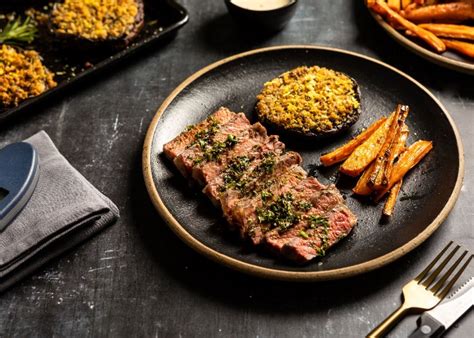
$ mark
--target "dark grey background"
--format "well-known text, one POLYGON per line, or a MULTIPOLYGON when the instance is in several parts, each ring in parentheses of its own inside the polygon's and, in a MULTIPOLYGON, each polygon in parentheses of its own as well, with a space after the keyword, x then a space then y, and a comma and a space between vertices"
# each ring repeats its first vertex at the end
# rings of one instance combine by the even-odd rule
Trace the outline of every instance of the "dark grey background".
MULTIPOLYGON (((119 222, 86 243, 55 260, 0 296, 0 336, 185 336, 247 336, 251 337, 286 336, 328 336, 353 337, 362 336, 400 304, 400 287, 414 277, 451 238, 472 250, 474 242, 471 220, 474 215, 474 201, 470 192, 474 187, 472 176, 474 153, 474 78, 432 65, 411 54, 391 40, 374 22, 360 0, 301 0, 296 16, 285 30, 269 39, 241 32, 227 14, 223 1, 181 0, 190 13, 190 21, 170 43, 159 45, 125 62, 99 77, 67 92, 63 98, 55 98, 27 115, 0 126, 0 146, 23 139, 42 129, 46 130, 63 153, 80 172, 119 206, 122 216, 119 222), (442 101, 458 125, 465 145, 466 179, 459 200, 449 218, 433 236, 417 249, 395 263, 371 273, 347 280, 322 283, 296 284, 261 280, 234 272, 210 262, 182 244, 164 224, 149 201, 141 173, 141 150, 146 129, 157 108, 174 87, 196 70, 223 57, 254 48, 280 44, 318 44, 339 47, 369 55, 389 63, 411 75, 425 85, 442 101)), ((464 337, 474 330, 472 311, 449 332, 450 337, 464 337)), ((392 333, 392 337, 404 337, 415 328, 416 315, 405 319, 392 333)))

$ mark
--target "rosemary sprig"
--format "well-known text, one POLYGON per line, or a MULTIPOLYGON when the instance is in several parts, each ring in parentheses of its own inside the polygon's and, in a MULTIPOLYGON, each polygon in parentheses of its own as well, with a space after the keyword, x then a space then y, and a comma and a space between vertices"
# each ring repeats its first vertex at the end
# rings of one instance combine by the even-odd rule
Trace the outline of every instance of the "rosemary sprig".
POLYGON ((34 22, 28 16, 23 22, 19 16, 17 19, 9 22, 6 25, 0 32, 0 43, 12 44, 31 43, 34 39, 37 32, 37 28, 34 22))

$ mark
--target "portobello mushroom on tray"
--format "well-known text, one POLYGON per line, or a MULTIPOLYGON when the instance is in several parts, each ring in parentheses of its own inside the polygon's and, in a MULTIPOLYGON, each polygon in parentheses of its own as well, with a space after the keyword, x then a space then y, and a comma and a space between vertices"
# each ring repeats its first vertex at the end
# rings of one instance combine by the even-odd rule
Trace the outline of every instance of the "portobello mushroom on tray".
POLYGON ((12 107, 16 106, 25 99, 39 95, 51 88, 55 87, 58 84, 54 81, 53 74, 43 64, 40 56, 36 51, 30 50, 24 50, 18 47, 14 47, 9 45, 4 44, 0 46, 0 107, 12 107))
POLYGON ((130 44, 138 35, 144 26, 144 7, 143 0, 65 0, 61 2, 55 3, 49 17, 48 26, 51 33, 60 40, 70 47, 85 48, 123 48, 130 44))

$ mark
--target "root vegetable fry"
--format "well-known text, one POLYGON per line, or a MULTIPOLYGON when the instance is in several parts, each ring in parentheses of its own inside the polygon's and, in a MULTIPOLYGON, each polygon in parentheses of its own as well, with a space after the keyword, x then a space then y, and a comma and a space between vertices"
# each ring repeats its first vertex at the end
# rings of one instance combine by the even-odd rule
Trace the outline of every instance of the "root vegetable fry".
POLYGON ((387 0, 387 3, 390 8, 396 11, 400 11, 401 7, 400 7, 401 5, 400 0, 387 0))
POLYGON ((420 27, 429 31, 433 33, 437 36, 440 37, 457 39, 461 39, 474 40, 474 27, 465 25, 447 24, 429 23, 424 24, 419 24, 419 28, 420 27))
POLYGON ((453 50, 461 54, 474 58, 474 43, 470 43, 461 41, 451 40, 447 40, 443 39, 443 41, 450 50, 453 50))
MULTIPOLYGON (((445 52, 446 48, 445 44, 437 37, 432 33, 424 29, 419 27, 415 24, 406 19, 396 12, 390 8, 388 6, 386 3, 380 0, 376 0, 368 6, 377 13, 387 18, 388 22, 394 22, 398 26, 402 26, 405 30, 409 30, 417 35, 421 39, 423 40, 436 51, 439 53, 445 52)), ((415 10, 408 12, 410 13, 417 10, 415 10)))
POLYGON ((390 151, 390 155, 388 159, 384 174, 384 185, 387 185, 393 169, 395 159, 405 150, 405 146, 409 131, 407 126, 403 122, 403 125, 399 129, 396 136, 395 140, 390 151))
POLYGON ((392 216, 397 199, 398 196, 402 185, 403 180, 399 180, 391 189, 383 210, 383 215, 387 216, 388 217, 392 216))
POLYGON ((331 152, 323 155, 320 158, 321 163, 325 166, 330 166, 336 163, 338 163, 348 158, 354 150, 364 142, 385 122, 387 118, 383 117, 376 121, 365 130, 357 136, 347 143, 331 152))
POLYGON ((410 5, 412 2, 412 0, 401 0, 401 7, 402 9, 406 9, 408 5, 410 5))
POLYGON ((388 119, 364 142, 352 152, 352 153, 341 166, 339 170, 343 173, 350 176, 355 177, 361 174, 376 157, 384 143, 389 129, 394 117, 394 113, 392 113, 388 119))
POLYGON ((436 21, 457 22, 474 19, 474 4, 465 2, 460 1, 456 2, 453 2, 420 7, 415 9, 402 11, 404 18, 410 21, 417 23, 429 22, 436 21))
POLYGON ((368 196, 372 194, 373 190, 369 183, 370 178, 374 170, 375 166, 375 162, 372 162, 372 163, 363 173, 357 182, 355 187, 352 190, 355 194, 363 196, 368 196))
POLYGON ((384 143, 375 161, 375 167, 374 171, 371 176, 369 184, 371 184, 375 190, 379 190, 388 184, 388 178, 385 177, 385 169, 389 160, 391 156, 392 147, 398 143, 399 131, 404 123, 409 110, 408 106, 398 104, 395 114, 395 116, 393 120, 384 143))
POLYGON ((394 185, 402 179, 407 172, 420 162, 423 157, 433 148, 432 142, 420 140, 412 144, 400 157, 398 161, 394 166, 390 180, 387 186, 376 194, 374 200, 377 201, 381 199, 394 185))

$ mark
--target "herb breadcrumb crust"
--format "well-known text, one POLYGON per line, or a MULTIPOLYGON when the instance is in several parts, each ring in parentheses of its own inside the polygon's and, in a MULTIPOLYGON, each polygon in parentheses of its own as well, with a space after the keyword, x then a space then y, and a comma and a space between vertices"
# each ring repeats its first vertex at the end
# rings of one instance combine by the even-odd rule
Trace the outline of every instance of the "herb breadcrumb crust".
POLYGON ((357 83, 350 77, 343 73, 334 70, 316 66, 309 67, 302 66, 282 74, 278 77, 264 84, 264 88, 258 96, 256 108, 259 119, 273 127, 306 135, 314 136, 333 133, 347 128, 357 121, 360 113, 360 96, 357 83))
POLYGON ((5 107, 16 106, 25 99, 36 96, 57 85, 53 78, 53 73, 48 70, 43 64, 40 56, 36 51, 30 50, 21 50, 8 45, 1 45, 0 50, 0 105, 5 107))
POLYGON ((143 25, 143 4, 142 0, 65 0, 64 2, 55 4, 51 13, 50 22, 52 31, 57 35, 64 37, 70 37, 92 41, 119 40, 125 40, 126 42, 138 34, 143 25))

